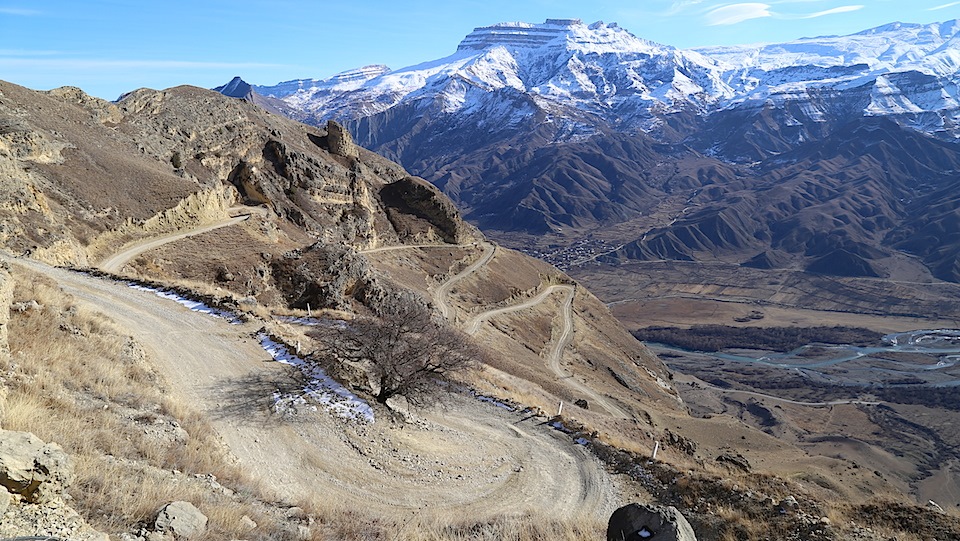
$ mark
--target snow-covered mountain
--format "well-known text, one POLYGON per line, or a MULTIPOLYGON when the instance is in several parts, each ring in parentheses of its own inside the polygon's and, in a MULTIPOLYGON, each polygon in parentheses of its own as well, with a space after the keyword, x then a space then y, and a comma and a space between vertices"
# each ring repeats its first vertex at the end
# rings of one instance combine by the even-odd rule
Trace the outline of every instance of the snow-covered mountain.
POLYGON ((508 23, 474 29, 448 57, 393 71, 374 65, 320 80, 305 79, 253 90, 285 103, 297 119, 323 126, 330 117, 342 121, 360 144, 400 162, 405 168, 437 185, 461 207, 466 218, 489 233, 583 235, 602 230, 620 250, 610 258, 650 260, 722 260, 754 267, 800 269, 845 276, 885 276, 896 270, 897 261, 920 261, 930 275, 960 283, 960 64, 960 20, 926 25, 894 23, 848 36, 805 38, 785 43, 683 50, 639 38, 614 24, 549 19, 542 24, 508 23), (659 213, 663 201, 682 201, 670 221, 632 236, 633 225, 659 213))
POLYGON ((498 92, 517 93, 529 96, 542 109, 561 116, 570 108, 597 115, 610 123, 650 128, 655 115, 694 106, 699 110, 733 96, 732 89, 720 79, 723 71, 718 63, 694 51, 686 51, 640 39, 616 25, 599 22, 587 26, 578 20, 549 19, 544 24, 506 23, 476 29, 462 41, 453 55, 391 72, 377 65, 339 74, 328 79, 291 81, 271 87, 256 87, 257 92, 280 98, 317 118, 357 119, 377 114, 403 103, 428 99, 443 113, 475 112, 485 94, 498 92))
POLYGON ((959 136, 960 110, 958 95, 960 80, 960 20, 925 25, 894 23, 847 36, 805 38, 781 44, 746 46, 699 48, 698 52, 716 61, 722 70, 721 79, 734 90, 735 96, 720 105, 727 109, 745 105, 756 107, 772 99, 774 103, 797 102, 805 104, 807 118, 814 121, 824 120, 831 115, 839 102, 846 102, 850 114, 893 117, 900 123, 925 132, 955 138, 959 136))
MULTIPOLYGON (((524 95, 552 118, 573 121, 585 113, 605 123, 618 129, 659 133, 667 116, 686 111, 701 116, 738 107, 758 108, 768 101, 802 103, 805 117, 795 122, 817 122, 841 109, 864 115, 891 116, 920 130, 948 137, 959 136, 960 20, 926 25, 895 23, 848 36, 807 38, 781 44, 701 48, 687 51, 638 38, 616 24, 584 24, 580 20, 550 19, 541 24, 507 23, 478 28, 465 37, 451 56, 394 71, 382 66, 369 66, 320 80, 307 79, 254 89, 264 95, 278 98, 318 121, 331 117, 348 120, 370 117, 405 103, 418 103, 440 113, 476 115, 478 107, 496 105, 483 97, 492 93, 524 95), (835 98, 847 92, 852 98, 840 106, 835 98)), ((523 107, 510 116, 496 111, 493 116, 514 125, 533 112, 523 107)), ((583 126, 567 132, 582 135, 593 130, 583 126)))

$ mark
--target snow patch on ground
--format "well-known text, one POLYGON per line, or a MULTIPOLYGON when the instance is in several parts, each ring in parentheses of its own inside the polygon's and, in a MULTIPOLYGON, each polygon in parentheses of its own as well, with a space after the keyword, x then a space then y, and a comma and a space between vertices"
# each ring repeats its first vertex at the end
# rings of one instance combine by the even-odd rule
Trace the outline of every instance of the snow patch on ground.
POLYGON ((199 301, 191 300, 184 297, 172 291, 133 283, 128 286, 134 289, 153 293, 158 296, 175 302, 193 311, 202 313, 227 320, 230 324, 239 325, 243 323, 237 316, 228 311, 211 307, 199 301))
POLYGON ((516 411, 516 408, 504 402, 498 400, 492 397, 487 396, 472 392, 475 398, 479 401, 489 403, 495 406, 506 410, 512 412, 516 411))
POLYGON ((285 346, 275 341, 262 332, 258 337, 261 346, 277 361, 298 368, 309 380, 302 396, 281 395, 275 392, 274 399, 274 407, 279 413, 290 407, 305 404, 303 396, 308 396, 329 411, 341 417, 370 423, 374 423, 374 413, 369 404, 359 398, 329 376, 320 368, 291 353, 285 346))
MULTIPOLYGON (((329 376, 324 371, 289 352, 285 346, 276 342, 264 333, 259 333, 258 338, 261 345, 276 361, 298 368, 309 380, 302 394, 293 395, 274 393, 274 410, 278 413, 285 413, 305 407, 315 410, 315 406, 308 406, 305 397, 310 397, 330 412, 344 418, 374 423, 374 415, 371 407, 329 376)), ((172 291, 129 282, 129 287, 138 290, 153 293, 158 296, 175 302, 193 311, 227 320, 230 324, 239 325, 243 323, 236 315, 228 311, 211 307, 201 302, 188 299, 172 291)), ((316 324, 323 325, 326 320, 316 320, 316 324)))

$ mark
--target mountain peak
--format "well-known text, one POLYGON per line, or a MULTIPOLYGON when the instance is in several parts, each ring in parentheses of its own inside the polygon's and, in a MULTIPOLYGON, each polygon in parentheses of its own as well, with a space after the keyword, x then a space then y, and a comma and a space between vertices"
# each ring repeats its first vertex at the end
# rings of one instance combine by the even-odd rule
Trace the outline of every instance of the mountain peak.
POLYGON ((224 85, 215 88, 214 90, 228 97, 241 98, 245 98, 250 94, 252 87, 239 76, 235 76, 231 81, 224 85))
POLYGON ((511 49, 529 49, 538 48, 555 43, 563 43, 578 48, 625 50, 636 48, 637 43, 644 46, 655 45, 651 42, 639 39, 615 23, 606 24, 601 20, 586 26, 581 19, 546 19, 545 23, 535 24, 523 22, 505 22, 483 27, 477 27, 460 42, 457 51, 476 51, 498 46, 502 46, 511 49))

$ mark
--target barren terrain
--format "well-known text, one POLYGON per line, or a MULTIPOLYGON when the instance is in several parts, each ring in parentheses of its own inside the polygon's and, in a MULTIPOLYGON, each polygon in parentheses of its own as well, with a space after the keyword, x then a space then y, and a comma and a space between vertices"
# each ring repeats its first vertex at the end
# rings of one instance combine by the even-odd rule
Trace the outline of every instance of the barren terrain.
POLYGON ((472 516, 535 513, 551 517, 599 520, 614 509, 618 499, 613 481, 596 459, 562 433, 545 426, 544 419, 452 394, 441 411, 415 413, 416 423, 392 423, 387 415, 370 425, 344 422, 308 408, 280 421, 266 409, 277 385, 291 385, 280 366, 272 362, 254 337, 256 324, 232 325, 226 321, 190 311, 173 302, 122 284, 17 259, 16 263, 53 277, 65 291, 92 305, 131 332, 181 397, 212 418, 216 429, 245 470, 262 473, 263 478, 279 497, 294 499, 313 492, 321 485, 330 499, 348 507, 386 514, 402 509, 425 514, 469 510, 472 516))
MULTIPOLYGON (((767 364, 736 361, 737 356, 760 358, 773 352, 751 351, 753 344, 745 343, 738 348, 712 354, 653 348, 671 368, 683 374, 676 381, 685 401, 697 415, 730 414, 768 433, 780 435, 816 455, 841 457, 861 465, 874 464, 891 481, 922 503, 932 499, 952 513, 960 513, 960 479, 954 466, 957 460, 953 433, 935 419, 951 419, 947 427, 960 422, 955 406, 943 405, 950 388, 903 388, 894 395, 871 387, 900 383, 946 385, 956 379, 955 369, 937 367, 940 355, 899 359, 878 354, 833 365, 825 356, 823 368, 804 369, 805 364, 816 365, 816 355, 805 362, 771 361, 767 364), (825 409, 831 411, 828 423, 811 422, 825 409), (858 423, 872 428, 866 434, 853 429, 858 423), (913 373, 899 366, 925 365, 913 373)), ((959 329, 960 321, 960 286, 925 276, 905 276, 901 279, 842 278, 787 271, 752 269, 730 264, 660 261, 608 266, 591 263, 571 268, 570 272, 604 299, 618 319, 631 329, 660 326, 684 329, 696 325, 714 324, 738 327, 808 327, 831 326, 856 327, 883 334, 925 329, 959 329)))

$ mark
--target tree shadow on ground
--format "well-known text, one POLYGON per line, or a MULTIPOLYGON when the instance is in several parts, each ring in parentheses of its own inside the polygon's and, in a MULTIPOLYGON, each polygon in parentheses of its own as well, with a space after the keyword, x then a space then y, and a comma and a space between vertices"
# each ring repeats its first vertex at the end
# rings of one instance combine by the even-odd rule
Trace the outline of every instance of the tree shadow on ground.
POLYGON ((304 395, 305 377, 298 371, 285 368, 281 369, 258 370, 237 378, 227 379, 207 389, 216 400, 217 406, 213 414, 215 419, 238 421, 244 424, 253 424, 261 426, 269 426, 292 421, 298 421, 305 417, 305 413, 315 411, 314 405, 308 401, 296 400, 304 395))

